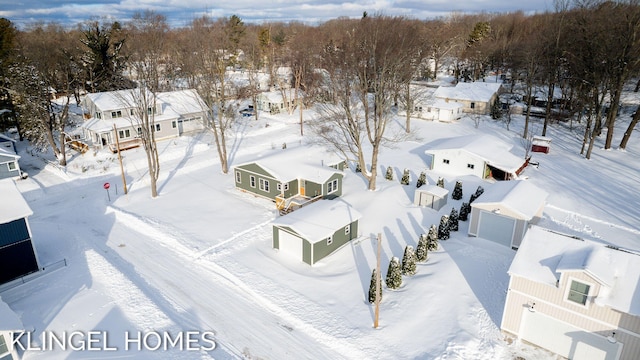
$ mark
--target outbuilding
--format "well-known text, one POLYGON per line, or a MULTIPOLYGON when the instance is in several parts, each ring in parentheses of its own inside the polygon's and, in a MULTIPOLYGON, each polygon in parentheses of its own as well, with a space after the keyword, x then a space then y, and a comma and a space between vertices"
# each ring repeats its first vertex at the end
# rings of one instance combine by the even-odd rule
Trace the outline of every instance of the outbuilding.
POLYGON ((493 184, 471 204, 470 223, 468 234, 490 240, 515 249, 518 248, 530 224, 536 224, 541 217, 548 193, 526 180, 505 182, 497 182, 493 184))
POLYGON ((537 136, 533 136, 531 150, 533 152, 545 153, 546 154, 550 152, 551 138, 535 135, 537 136))
POLYGON ((434 185, 425 185, 415 190, 414 197, 414 204, 419 206, 431 208, 435 210, 440 210, 443 206, 447 204, 447 200, 449 191, 441 187, 434 185))
POLYGON ((0 179, 13 178, 18 178, 22 176, 22 173, 20 169, 19 162, 20 156, 11 151, 5 149, 0 147, 0 179))
POLYGON ((0 134, 0 148, 4 149, 15 154, 17 154, 16 142, 17 141, 3 134, 0 134))
POLYGON ((273 222, 273 248, 291 256, 308 264, 313 265, 336 251, 358 236, 358 224, 361 214, 344 202, 339 200, 320 200, 296 211, 280 217, 273 222))
POLYGON ((0 285, 11 281, 26 275, 37 272, 39 269, 38 261, 35 249, 33 245, 31 232, 27 218, 33 213, 13 181, 9 179, 0 180, 0 193, 3 201, 0 207, 0 285))

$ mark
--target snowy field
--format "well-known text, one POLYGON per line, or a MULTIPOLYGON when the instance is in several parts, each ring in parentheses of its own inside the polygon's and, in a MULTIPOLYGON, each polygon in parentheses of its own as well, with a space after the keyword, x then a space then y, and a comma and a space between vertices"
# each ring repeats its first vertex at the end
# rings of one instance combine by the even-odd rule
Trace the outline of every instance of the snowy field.
MULTIPOLYGON (((30 224, 40 263, 46 267, 64 260, 67 265, 45 273, 29 282, 0 293, 35 337, 45 332, 102 331, 109 335, 109 343, 118 351, 26 351, 24 359, 134 358, 139 359, 494 359, 553 359, 550 355, 517 343, 506 344, 499 330, 508 282, 507 270, 516 252, 492 242, 467 236, 468 222, 460 222, 460 230, 439 246, 413 277, 406 277, 400 290, 383 289, 379 329, 373 329, 374 308, 366 300, 372 270, 375 266, 376 234, 381 233, 383 277, 392 256, 401 257, 406 245, 416 246, 420 234, 463 201, 450 199, 440 212, 412 205, 416 176, 427 167, 424 151, 429 142, 439 138, 487 132, 514 144, 513 153, 524 158, 525 151, 519 137, 524 118, 516 116, 507 131, 505 124, 485 118, 477 127, 469 117, 451 124, 413 120, 414 139, 381 151, 377 191, 367 191, 364 178, 350 170, 345 171, 343 199, 362 213, 358 239, 312 267, 271 249, 271 221, 278 216, 273 203, 235 190, 232 173, 222 174, 212 138, 207 132, 161 142, 160 197, 151 200, 143 149, 123 151, 129 195, 123 195, 117 157, 107 152, 74 154, 65 171, 38 156, 31 156, 23 142, 19 144, 21 167, 31 175, 17 185, 34 211, 30 224), (179 351, 124 350, 122 333, 151 332, 213 331, 217 347, 213 350, 179 351), (398 184, 403 168, 411 169, 412 182, 409 187, 398 184), (384 180, 386 166, 394 167, 396 181, 384 180), (109 194, 102 188, 105 182, 112 184, 109 194)), ((626 151, 602 150, 604 135, 598 141, 590 161, 579 155, 582 125, 553 124, 546 135, 553 139, 550 154, 534 153, 532 160, 540 164, 538 168, 529 166, 522 175, 550 193, 541 226, 640 251, 640 194, 640 140, 636 130, 626 151)), ((312 135, 300 136, 296 116, 262 114, 259 121, 242 118, 228 139, 231 165, 243 163, 287 148, 306 147, 312 135)), ((451 192, 456 180, 463 180, 464 202, 479 184, 486 188, 492 185, 474 177, 455 178, 429 171, 426 176, 432 185, 440 175, 445 178, 445 187, 451 192)), ((617 144, 631 117, 622 115, 613 142, 617 144)))

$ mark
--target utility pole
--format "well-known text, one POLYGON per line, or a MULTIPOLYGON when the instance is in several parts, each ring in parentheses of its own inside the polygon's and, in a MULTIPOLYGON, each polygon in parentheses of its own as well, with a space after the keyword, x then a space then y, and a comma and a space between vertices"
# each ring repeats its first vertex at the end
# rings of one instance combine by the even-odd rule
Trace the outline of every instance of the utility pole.
POLYGON ((376 276, 376 286, 375 305, 375 309, 374 328, 378 329, 379 319, 379 312, 380 294, 381 288, 380 290, 381 282, 380 262, 381 246, 381 233, 378 233, 377 240, 377 253, 376 276))
POLYGON ((124 189, 124 194, 128 193, 125 175, 124 172, 123 164, 120 149, 119 142, 119 138, 117 133, 116 124, 113 125, 114 129, 114 134, 116 141, 116 147, 121 173, 122 180, 124 189))

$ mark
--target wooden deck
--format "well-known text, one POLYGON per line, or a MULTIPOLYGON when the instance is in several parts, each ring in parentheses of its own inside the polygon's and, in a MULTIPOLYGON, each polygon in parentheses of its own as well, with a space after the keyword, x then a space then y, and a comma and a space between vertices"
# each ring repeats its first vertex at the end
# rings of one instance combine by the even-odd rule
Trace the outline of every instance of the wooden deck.
POLYGON ((110 144, 109 146, 110 150, 114 153, 116 153, 120 150, 121 151, 130 149, 138 147, 142 145, 142 143, 141 139, 137 138, 134 139, 121 141, 119 143, 119 149, 116 146, 116 144, 110 144))

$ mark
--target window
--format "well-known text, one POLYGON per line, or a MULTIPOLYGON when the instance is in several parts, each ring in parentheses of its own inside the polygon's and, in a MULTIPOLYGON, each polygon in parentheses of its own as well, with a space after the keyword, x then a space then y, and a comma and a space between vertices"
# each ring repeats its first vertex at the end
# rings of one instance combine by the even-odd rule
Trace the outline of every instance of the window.
POLYGON ((147 112, 148 115, 151 115, 155 113, 154 109, 152 107, 148 107, 147 112))
POLYGON ((111 117, 113 118, 117 118, 122 117, 122 111, 118 110, 119 111, 115 111, 111 112, 111 117))
POLYGON ((177 125, 176 126, 176 121, 172 121, 172 128, 174 128, 175 129, 177 125))
POLYGON ((124 130, 119 130, 119 138, 121 139, 125 138, 129 138, 130 136, 130 130, 128 129, 124 130))
POLYGON ((253 188, 257 187, 256 186, 256 180, 255 176, 251 175, 250 178, 250 186, 253 188))
POLYGON ((284 188, 284 191, 288 191, 289 189, 289 184, 287 183, 281 184, 283 183, 278 183, 277 185, 277 189, 278 191, 282 191, 284 188))
POLYGON ((470 103, 470 108, 473 109, 475 109, 475 103, 473 102, 470 103))
POLYGON ((236 183, 240 184, 241 182, 241 173, 238 171, 235 172, 236 183))
POLYGON ((160 124, 155 124, 155 131, 158 132, 162 129, 161 128, 160 124))
POLYGON ((328 183, 327 193, 331 193, 337 191, 338 189, 338 180, 336 179, 328 183))
POLYGON ((14 162, 9 162, 7 163, 9 171, 15 171, 17 168, 15 160, 14 162))
POLYGON ((96 112, 95 115, 96 118, 101 119, 101 112, 96 112))
POLYGON ((331 245, 333 242, 333 236, 331 236, 327 238, 326 243, 327 245, 331 245))
POLYGON ((572 279, 570 288, 567 299, 574 302, 582 305, 586 305, 587 300, 590 287, 589 285, 573 280, 572 279))
POLYGON ((142 131, 141 127, 138 127, 137 130, 137 136, 141 136, 142 135, 142 131))
POLYGON ((467 164, 467 168, 472 169, 474 169, 474 164, 467 164))
POLYGON ((450 160, 448 159, 443 159, 443 163, 445 164, 449 164, 450 162, 450 160))
POLYGON ((267 192, 269 192, 269 181, 264 179, 259 179, 259 186, 260 190, 267 192))
MULTIPOLYGON (((0 335, 0 357, 5 355, 10 353, 6 342, 3 335, 0 335)), ((11 358, 13 357, 8 357, 11 358)), ((9 356, 11 356, 10 354, 9 356)))
POLYGON ((133 116, 134 114, 134 109, 130 109, 130 115, 133 116))
POLYGON ((350 233, 350 224, 348 225, 346 225, 344 229, 345 233, 345 235, 349 235, 350 233))

